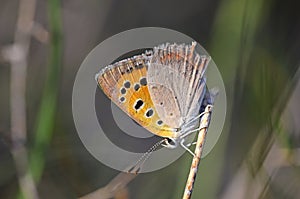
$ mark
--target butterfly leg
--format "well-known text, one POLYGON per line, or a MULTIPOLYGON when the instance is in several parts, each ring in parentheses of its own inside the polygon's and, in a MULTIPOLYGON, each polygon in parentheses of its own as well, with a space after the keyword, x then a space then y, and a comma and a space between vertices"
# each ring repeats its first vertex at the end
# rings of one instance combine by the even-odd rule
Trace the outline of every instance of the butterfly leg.
POLYGON ((185 133, 180 136, 182 138, 187 137, 189 135, 202 129, 204 127, 200 127, 189 131, 185 133))
MULTIPOLYGON (((186 140, 182 139, 180 143, 180 145, 194 157, 195 157, 195 154, 189 149, 187 145, 184 144, 184 141, 186 140)), ((190 143, 189 145, 191 145, 190 143)))
POLYGON ((196 145, 197 142, 191 142, 193 143, 189 143, 185 146, 189 147, 193 145, 196 145))
MULTIPOLYGON (((193 133, 202 129, 202 128, 206 128, 207 126, 208 125, 203 126, 205 125, 199 125, 201 126, 197 128, 186 132, 181 135, 180 137, 183 138, 193 133)), ((185 126, 189 124, 197 119, 207 113, 211 113, 208 111, 204 111, 190 121, 189 122, 185 124, 185 126)), ((214 106, 210 105, 206 105, 212 108, 214 106)))

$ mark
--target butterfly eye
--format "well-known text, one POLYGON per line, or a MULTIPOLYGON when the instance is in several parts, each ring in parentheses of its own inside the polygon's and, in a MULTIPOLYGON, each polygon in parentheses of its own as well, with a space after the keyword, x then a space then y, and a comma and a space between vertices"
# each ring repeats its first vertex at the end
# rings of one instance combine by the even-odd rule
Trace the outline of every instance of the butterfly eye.
POLYGON ((177 146, 177 145, 173 139, 167 138, 167 143, 172 146, 177 146))

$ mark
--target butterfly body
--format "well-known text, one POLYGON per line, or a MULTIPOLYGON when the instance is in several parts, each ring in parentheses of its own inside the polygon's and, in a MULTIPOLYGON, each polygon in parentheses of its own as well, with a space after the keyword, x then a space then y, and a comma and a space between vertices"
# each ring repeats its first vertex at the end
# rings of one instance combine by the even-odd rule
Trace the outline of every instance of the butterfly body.
POLYGON ((176 143, 182 139, 190 131, 195 128, 198 123, 195 119, 199 113, 206 91, 204 73, 209 62, 209 58, 205 56, 199 56, 194 50, 196 45, 193 41, 192 45, 187 45, 167 44, 156 47, 151 51, 118 62, 108 66, 101 70, 96 76, 96 80, 106 95, 126 113, 139 124, 154 134, 163 137, 168 138, 176 143))

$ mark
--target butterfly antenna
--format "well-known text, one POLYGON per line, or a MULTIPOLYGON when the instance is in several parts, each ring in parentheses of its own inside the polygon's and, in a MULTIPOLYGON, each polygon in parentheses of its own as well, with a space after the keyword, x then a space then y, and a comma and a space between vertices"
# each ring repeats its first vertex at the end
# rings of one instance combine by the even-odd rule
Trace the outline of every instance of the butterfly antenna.
POLYGON ((161 140, 153 145, 149 150, 142 155, 137 161, 127 172, 129 173, 133 173, 137 174, 140 170, 143 165, 150 156, 154 150, 155 151, 162 143, 167 141, 167 139, 162 139, 164 140, 161 140))
POLYGON ((167 141, 167 139, 164 139, 162 140, 154 145, 153 144, 152 150, 149 150, 148 153, 145 158, 141 163, 140 165, 142 165, 139 167, 142 167, 146 161, 147 159, 148 161, 148 159, 155 150, 163 143, 167 141))

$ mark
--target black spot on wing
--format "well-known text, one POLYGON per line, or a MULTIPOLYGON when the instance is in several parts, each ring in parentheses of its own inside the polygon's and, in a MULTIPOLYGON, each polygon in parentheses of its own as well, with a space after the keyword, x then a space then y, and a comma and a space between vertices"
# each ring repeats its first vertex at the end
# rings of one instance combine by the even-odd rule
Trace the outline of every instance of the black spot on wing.
POLYGON ((123 86, 120 91, 122 93, 120 94, 125 94, 126 92, 126 90, 123 86))
POLYGON ((124 87, 128 89, 128 87, 129 89, 131 85, 129 81, 127 81, 124 83, 124 87))
POLYGON ((162 125, 163 124, 162 120, 158 120, 157 123, 158 125, 162 125))
POLYGON ((139 99, 138 99, 135 104, 134 107, 135 110, 139 110, 143 105, 144 104, 143 100, 139 99))
POLYGON ((123 97, 119 97, 121 98, 119 99, 121 103, 124 103, 125 101, 125 97, 121 96, 123 97))
POLYGON ((139 84, 135 84, 134 86, 134 90, 137 91, 139 90, 140 86, 139 84))
POLYGON ((146 116, 147 118, 152 117, 154 113, 153 109, 148 109, 146 112, 146 116))
POLYGON ((147 84, 147 79, 144 77, 140 79, 140 83, 142 86, 146 86, 147 84))

